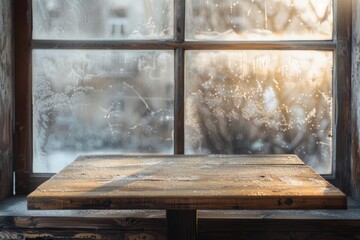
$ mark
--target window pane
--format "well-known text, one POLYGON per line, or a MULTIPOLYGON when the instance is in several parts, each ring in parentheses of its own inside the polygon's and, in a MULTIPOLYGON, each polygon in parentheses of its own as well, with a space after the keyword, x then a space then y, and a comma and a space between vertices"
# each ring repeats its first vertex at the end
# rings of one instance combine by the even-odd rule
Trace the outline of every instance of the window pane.
POLYGON ((332 4, 332 0, 194 0, 186 0, 186 38, 190 40, 265 40, 328 40, 332 39, 333 21, 332 4))
POLYGON ((57 172, 81 154, 103 153, 107 154, 132 153, 173 153, 173 92, 174 60, 173 51, 91 50, 33 50, 33 172, 57 172))
POLYGON ((308 51, 262 51, 258 50, 244 51, 237 50, 233 51, 186 51, 186 91, 185 114, 185 141, 186 153, 241 154, 294 153, 320 173, 325 174, 331 173, 332 159, 332 74, 333 56, 332 52, 308 51))
POLYGON ((78 40, 83 39, 166 39, 173 38, 174 7, 172 0, 123 0, 121 1, 115 0, 33 0, 33 39, 74 39, 78 40))

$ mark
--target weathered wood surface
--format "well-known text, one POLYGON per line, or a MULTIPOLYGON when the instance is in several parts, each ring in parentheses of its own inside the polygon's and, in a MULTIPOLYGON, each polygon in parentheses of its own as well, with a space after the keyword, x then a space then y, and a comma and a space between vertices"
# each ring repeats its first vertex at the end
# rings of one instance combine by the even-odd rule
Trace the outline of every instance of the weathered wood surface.
MULTIPOLYGON (((26 197, 14 197, 0 203, 0 238, 9 235, 8 239, 33 239, 48 236, 52 239, 97 239, 129 239, 140 236, 145 240, 153 240, 166 239, 166 232, 165 211, 157 210, 33 210, 26 210, 26 197)), ((215 239, 323 239, 359 239, 360 219, 360 206, 349 198, 347 210, 260 210, 198 211, 198 239, 210 240, 215 239)))
POLYGON ((13 110, 14 106, 13 75, 13 45, 12 0, 1 0, 0 3, 0 201, 11 194, 12 186, 13 147, 13 130, 14 114, 13 110))
POLYGON ((351 182, 351 195, 358 200, 360 200, 360 1, 354 0, 351 2, 353 3, 352 30, 352 95, 352 121, 353 122, 352 129, 352 152, 351 156, 352 160, 351 169, 351 173, 352 177, 351 182))
MULTIPOLYGON (((338 220, 333 220, 329 221, 319 220, 256 219, 234 219, 230 220, 212 219, 199 219, 199 227, 198 240, 215 240, 224 239, 228 240, 253 239, 275 239, 279 240, 300 239, 322 239, 327 240, 360 239, 359 235, 360 221, 338 220)), ((87 228, 75 228, 71 227, 67 228, 6 228, 0 232, 0 239, 78 239, 135 240, 139 239, 146 240, 166 240, 165 229, 165 221, 162 225, 162 230, 152 231, 145 229, 135 229, 131 227, 121 229, 87 228)), ((61 220, 66 222, 66 219, 61 220)))
MULTIPOLYGON (((41 211, 26 209, 26 199, 22 197, 14 197, 0 203, 0 238, 15 239, 34 239, 38 238, 65 239, 134 239, 155 240, 166 239, 166 230, 165 211, 151 210, 56 210, 41 211)), ((260 210, 198 211, 198 239, 210 240, 215 239, 325 239, 359 239, 360 219, 360 206, 350 199, 346 210, 260 210)))
POLYGON ((114 156, 105 156, 81 157, 75 161, 28 196, 28 209, 161 209, 184 210, 209 209, 301 209, 324 208, 346 208, 346 196, 313 171, 310 167, 303 165, 295 155, 276 155, 262 156, 251 155, 247 156, 179 156, 175 157, 167 156, 162 157, 114 156))
POLYGON ((336 163, 335 172, 336 176, 334 184, 341 189, 347 194, 350 194, 350 182, 351 176, 350 170, 351 148, 351 135, 352 133, 351 124, 351 73, 351 14, 352 10, 351 5, 351 0, 343 1, 339 0, 335 2, 336 22, 335 31, 337 48, 336 46, 335 63, 335 80, 334 91, 336 94, 334 106, 335 117, 334 121, 335 133, 334 137, 336 138, 333 154, 335 154, 336 163))
MULTIPOLYGON (((275 240, 303 239, 330 240, 349 240, 360 239, 359 234, 360 222, 343 220, 323 221, 325 220, 303 220, 265 219, 261 220, 255 219, 242 219, 226 221, 209 220, 205 219, 200 221, 200 226, 198 237, 199 240, 215 240, 224 239, 228 240, 255 239, 260 239, 264 240, 268 239, 275 240)), ((165 228, 165 224, 163 224, 163 231, 150 231, 138 229, 134 230, 130 228, 121 230, 97 228, 83 228, 85 229, 71 228, 64 229, 58 228, 42 228, 38 229, 6 228, 0 232, 0 239, 90 239, 123 240, 166 240, 166 235, 164 234, 165 228)))

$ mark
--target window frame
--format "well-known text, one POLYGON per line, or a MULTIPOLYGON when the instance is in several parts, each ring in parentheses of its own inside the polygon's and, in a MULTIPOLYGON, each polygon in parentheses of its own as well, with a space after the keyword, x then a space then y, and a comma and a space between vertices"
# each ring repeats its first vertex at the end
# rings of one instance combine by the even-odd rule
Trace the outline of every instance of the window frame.
POLYGON ((175 58, 174 107, 174 154, 184 154, 184 112, 185 90, 184 78, 185 54, 185 50, 319 50, 334 51, 333 100, 333 132, 334 136, 333 145, 333 175, 323 175, 327 180, 348 194, 350 193, 351 137, 351 118, 350 114, 351 82, 351 29, 352 15, 351 0, 341 4, 339 0, 333 0, 334 10, 333 40, 299 41, 243 41, 239 42, 231 41, 185 41, 185 0, 174 0, 174 39, 155 41, 157 40, 137 40, 133 41, 127 40, 86 41, 56 40, 32 40, 32 18, 31 14, 32 0, 16 0, 14 4, 15 36, 15 138, 14 150, 16 181, 16 193, 28 193, 32 191, 40 184, 50 178, 53 174, 32 174, 32 107, 31 52, 33 48, 40 49, 54 48, 59 49, 123 49, 127 50, 136 49, 161 49, 174 50, 175 58))

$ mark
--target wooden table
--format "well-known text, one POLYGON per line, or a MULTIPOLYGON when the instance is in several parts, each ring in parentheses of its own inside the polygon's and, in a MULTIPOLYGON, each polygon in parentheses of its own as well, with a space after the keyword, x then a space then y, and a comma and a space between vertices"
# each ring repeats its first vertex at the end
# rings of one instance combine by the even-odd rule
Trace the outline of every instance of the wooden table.
POLYGON ((151 156, 132 156, 86 156, 80 157, 67 167, 40 186, 28 196, 28 209, 166 209, 168 239, 196 239, 197 229, 197 210, 203 209, 343 209, 347 207, 347 199, 344 194, 321 177, 294 155, 239 155, 151 156))

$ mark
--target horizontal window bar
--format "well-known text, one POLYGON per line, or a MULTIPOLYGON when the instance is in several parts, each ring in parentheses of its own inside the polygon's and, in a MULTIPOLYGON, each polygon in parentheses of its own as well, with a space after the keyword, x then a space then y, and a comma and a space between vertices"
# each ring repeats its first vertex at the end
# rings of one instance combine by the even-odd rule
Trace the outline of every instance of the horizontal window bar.
POLYGON ((31 48, 36 49, 174 49, 180 47, 189 50, 205 50, 230 49, 228 50, 237 49, 243 50, 250 49, 259 49, 270 50, 274 49, 285 50, 332 50, 336 48, 337 44, 333 41, 279 41, 275 42, 261 41, 236 42, 230 41, 194 41, 176 42, 175 40, 159 41, 160 40, 152 41, 71 41, 65 40, 61 41, 55 40, 31 40, 31 48))
POLYGON ((332 41, 279 41, 275 42, 257 41, 240 42, 220 41, 209 42, 195 41, 187 41, 189 42, 184 42, 182 47, 186 49, 197 50, 207 49, 211 50, 222 49, 230 49, 230 50, 234 49, 245 50, 249 49, 268 50, 290 50, 294 49, 299 50, 332 50, 336 48, 336 43, 332 41))
POLYGON ((52 40, 31 40, 31 48, 36 49, 174 49, 176 45, 175 40, 160 41, 162 40, 150 41, 86 41, 52 40))

